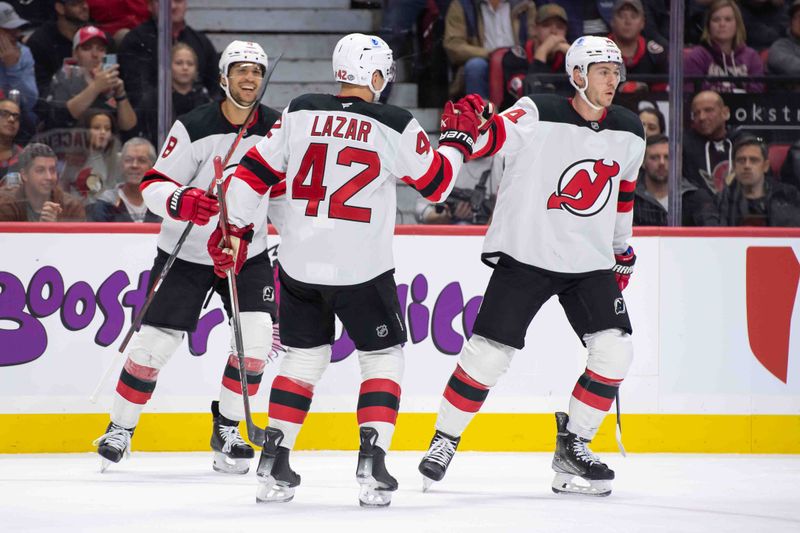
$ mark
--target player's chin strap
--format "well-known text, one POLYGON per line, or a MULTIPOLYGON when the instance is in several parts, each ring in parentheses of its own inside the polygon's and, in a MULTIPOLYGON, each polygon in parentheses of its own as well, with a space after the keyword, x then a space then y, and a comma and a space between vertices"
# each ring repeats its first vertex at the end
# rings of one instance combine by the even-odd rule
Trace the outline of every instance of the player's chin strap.
POLYGON ((220 86, 223 90, 226 96, 230 102, 240 109, 245 110, 251 109, 254 105, 259 102, 255 101, 248 105, 242 105, 231 95, 229 87, 229 81, 227 77, 228 76, 224 76, 225 83, 223 84, 220 80, 220 86))
POLYGON ((615 434, 617 444, 621 454, 623 457, 627 457, 626 451, 624 447, 622 442, 621 429, 621 418, 619 396, 619 389, 617 389, 615 393, 615 398, 616 412, 617 422, 615 434))
MULTIPOLYGON (((574 82, 572 83, 578 92, 580 96, 585 102, 589 106, 596 111, 600 111, 604 109, 602 106, 596 106, 587 98, 585 93, 588 88, 588 78, 584 76, 585 84, 583 88, 578 87, 574 82)), ((569 80, 572 81, 572 79, 569 80)))

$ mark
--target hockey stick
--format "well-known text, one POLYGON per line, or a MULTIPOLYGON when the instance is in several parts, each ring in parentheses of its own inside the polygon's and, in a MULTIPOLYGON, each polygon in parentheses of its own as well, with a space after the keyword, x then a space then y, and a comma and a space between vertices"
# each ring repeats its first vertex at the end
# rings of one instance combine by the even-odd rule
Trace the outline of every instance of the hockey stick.
MULTIPOLYGON (((231 324, 234 336, 234 341, 238 363, 246 426, 249 440, 258 446, 263 447, 265 440, 265 431, 253 423, 252 419, 246 371, 242 332, 239 311, 239 304, 234 265, 227 271, 227 275, 231 312, 231 324)), ((223 170, 224 166, 218 155, 214 160, 217 194, 220 206, 220 227, 222 231, 222 238, 223 248, 231 249, 230 236, 228 230, 228 223, 227 208, 223 183, 223 170)))
MULTIPOLYGON (((144 303, 137 314, 127 332, 118 350, 122 354, 125 350, 134 333, 140 329, 144 317, 161 285, 175 261, 186 239, 194 226, 193 222, 188 222, 184 230, 160 272, 155 282, 150 289, 144 303)), ((273 61, 261 84, 255 103, 240 127, 236 137, 230 147, 221 163, 224 170, 247 129, 263 98, 270 80, 283 54, 281 51, 273 61)), ((115 365, 111 363, 88 399, 92 403, 96 403, 97 397, 104 384, 109 379, 115 365)), ((213 194, 216 182, 216 176, 212 180, 206 192, 208 196, 213 194)))

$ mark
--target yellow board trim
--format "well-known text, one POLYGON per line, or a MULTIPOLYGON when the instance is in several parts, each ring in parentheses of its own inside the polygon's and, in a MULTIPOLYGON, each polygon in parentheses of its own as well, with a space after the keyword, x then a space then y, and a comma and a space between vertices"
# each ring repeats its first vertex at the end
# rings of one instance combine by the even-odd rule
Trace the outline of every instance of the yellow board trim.
MULTIPOLYGON (((728 415, 626 414, 623 418, 625 447, 630 452, 733 453, 800 453, 800 415, 728 415)), ((56 453, 93 451, 92 440, 101 435, 108 422, 107 414, 0 414, 0 453, 56 453)), ((554 450, 555 422, 552 414, 505 414, 483 413, 477 415, 463 437, 459 450, 516 452, 523 451, 548 452, 554 450)), ((144 413, 134 436, 133 450, 141 451, 203 451, 209 449, 211 418, 208 413, 144 413)), ((355 413, 310 413, 297 441, 296 450, 354 450, 359 446, 355 413)), ((428 413, 400 413, 392 446, 393 450, 425 450, 432 435, 436 415, 428 413)), ((608 415, 592 445, 594 451, 603 452, 616 450, 613 416, 608 415)), ((255 414, 255 422, 263 427, 268 419, 265 414, 255 414)))

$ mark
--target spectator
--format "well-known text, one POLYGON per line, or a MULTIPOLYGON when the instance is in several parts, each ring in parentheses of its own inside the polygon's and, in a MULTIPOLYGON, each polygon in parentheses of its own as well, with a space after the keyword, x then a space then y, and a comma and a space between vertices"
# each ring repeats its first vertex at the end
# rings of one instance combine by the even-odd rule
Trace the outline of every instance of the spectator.
POLYGON ((639 117, 643 124, 646 138, 654 135, 665 134, 666 130, 665 119, 662 113, 656 107, 647 107, 639 111, 639 117))
POLYGON ((788 24, 786 0, 739 0, 740 7, 744 24, 748 37, 748 45, 757 50, 767 49, 779 38, 785 34, 788 24))
POLYGON ((531 0, 452 0, 445 19, 444 47, 451 62, 458 69, 450 88, 451 96, 466 93, 477 93, 487 100, 489 95, 489 54, 495 50, 506 47, 523 46, 533 31, 535 11, 535 6, 531 0))
POLYGON ((20 17, 28 21, 30 25, 25 27, 25 31, 28 35, 36 29, 46 22, 53 21, 57 18, 53 6, 54 0, 9 0, 9 2, 20 17))
POLYGON ((65 167, 61 172, 61 185, 63 189, 81 195, 90 203, 103 190, 115 187, 118 183, 117 174, 119 163, 120 144, 113 115, 107 111, 99 110, 88 110, 81 119, 79 125, 86 133, 85 151, 82 158, 74 158, 78 166, 71 168, 65 167))
POLYGON ((526 47, 527 56, 531 60, 527 80, 528 92, 533 93, 550 92, 571 93, 571 87, 568 81, 564 80, 563 72, 565 55, 570 45, 566 38, 568 21, 566 12, 564 8, 554 3, 541 5, 537 11, 532 37, 526 47), (540 79, 540 74, 559 74, 558 79, 540 79))
POLYGON ((643 4, 645 13, 645 28, 642 34, 648 39, 654 40, 666 48, 669 43, 669 38, 670 4, 670 0, 643 0, 643 4))
POLYGON ((792 186, 768 179, 766 175, 770 167, 767 147, 760 138, 748 136, 738 139, 734 147, 734 170, 735 178, 725 189, 720 198, 720 212, 722 224, 729 226, 771 226, 800 227, 800 191, 792 186))
MULTIPOLYGON (((157 26, 158 0, 149 0, 150 19, 131 30, 123 39, 119 49, 120 60, 122 67, 122 76, 129 91, 134 105, 138 105, 148 89, 158 85, 158 49, 157 26)), ((192 47, 198 58, 198 69, 201 82, 213 98, 219 94, 219 76, 218 63, 219 55, 208 38, 185 23, 187 0, 171 0, 172 34, 172 42, 183 42, 192 47)))
POLYGON ((789 10, 790 20, 789 28, 787 32, 787 36, 777 39, 769 49, 768 58, 768 71, 773 74, 800 76, 800 0, 794 0, 789 10))
POLYGON ((0 193, 0 221, 59 222, 85 220, 85 210, 82 202, 66 193, 59 187, 56 169, 57 158, 52 149, 45 145, 31 142, 20 154, 19 160, 21 183, 16 189, 0 193))
POLYGON ((499 157, 489 157, 466 162, 462 168, 458 177, 459 188, 455 186, 445 202, 436 205, 423 198, 417 200, 416 211, 415 215, 418 222, 425 224, 456 224, 460 225, 473 224, 484 225, 489 223, 494 207, 503 171, 503 160, 499 157))
POLYGON ((56 73, 62 67, 64 60, 72 56, 73 48, 73 38, 78 29, 89 22, 89 12, 87 0, 57 0, 53 3, 56 16, 56 20, 43 23, 29 38, 26 43, 30 47, 35 63, 35 75, 39 94, 43 95, 47 94, 50 83, 56 73))
MULTIPOLYGON (((174 122, 176 118, 212 100, 206 89, 198 82, 197 57, 193 49, 186 44, 178 42, 172 49, 172 118, 170 123, 174 122)), ((144 137, 152 143, 157 145, 158 127, 157 113, 158 105, 158 94, 156 86, 148 90, 138 107, 137 112, 140 136, 144 137)))
POLYGON ((730 111, 718 93, 711 91, 702 91, 694 97, 691 104, 691 127, 684 137, 683 154, 683 171, 686 178, 697 187, 706 189, 713 194, 720 193, 732 178, 732 154, 733 140, 726 123, 730 116, 730 111))
POLYGON ((134 137, 123 144, 121 160, 122 166, 122 182, 112 189, 104 191, 90 208, 89 218, 93 221, 100 222, 159 222, 161 218, 148 210, 145 204, 139 187, 145 172, 151 168, 156 160, 155 148, 148 140, 140 137, 134 137))
POLYGON ((137 119, 126 92, 124 83, 120 77, 118 64, 104 64, 108 42, 106 34, 94 26, 87 26, 80 29, 73 38, 73 59, 77 68, 63 69, 54 77, 47 100, 51 108, 49 127, 73 127, 85 112, 90 109, 97 109, 109 111, 115 115, 120 129, 126 132, 136 127, 137 119))
POLYGON ((22 151, 22 147, 14 142, 20 128, 20 120, 21 112, 17 103, 9 99, 2 99, 0 102, 0 178, 4 178, 7 173, 12 172, 18 172, 18 160, 19 156, 22 151))
MULTIPOLYGON (((633 225, 668 226, 669 161, 669 138, 660 134, 647 137, 647 146, 643 163, 641 177, 638 181, 634 193, 634 202, 633 225)), ((719 226, 719 217, 713 196, 708 192, 695 186, 683 178, 681 182, 682 226, 719 226)))
POLYGON ((613 0, 559 0, 556 2, 565 9, 568 20, 568 32, 567 37, 571 42, 575 39, 583 35, 593 35, 604 36, 609 33, 609 26, 612 14, 613 0))
POLYGON ((800 189, 800 139, 791 145, 786 158, 780 170, 780 181, 800 189))
POLYGON ((19 103, 23 112, 30 117, 29 122, 33 123, 33 110, 39 95, 35 79, 33 55, 29 47, 19 42, 22 27, 29 23, 25 20, 20 18, 14 10, 12 6, 5 2, 0 2, 0 88, 3 97, 8 97, 11 90, 18 89, 20 98, 19 103))
POLYGON ((146 21, 150 15, 147 0, 88 0, 89 13, 96 26, 111 36, 116 44, 120 44, 125 35, 132 29, 146 21))
MULTIPOLYGON (((710 77, 738 77, 745 78, 764 75, 764 66, 758 52, 746 45, 746 33, 740 10, 735 0, 715 0, 710 6, 705 18, 701 44, 693 47, 684 56, 685 76, 710 77)), ((718 92, 763 92, 765 86, 760 82, 707 81, 702 83, 702 88, 714 90, 718 92)), ((684 89, 692 93, 694 84, 689 81, 684 89)))
MULTIPOLYGON (((645 25, 645 12, 641 0, 618 0, 614 3, 613 16, 611 22, 612 32, 609 36, 618 46, 622 53, 625 64, 627 75, 635 78, 636 74, 655 75, 667 75, 668 71, 666 50, 662 45, 653 40, 646 40, 642 35, 645 25)), ((625 93, 644 91, 662 92, 666 91, 667 85, 666 80, 655 82, 645 82, 630 80, 620 86, 619 91, 625 93)))

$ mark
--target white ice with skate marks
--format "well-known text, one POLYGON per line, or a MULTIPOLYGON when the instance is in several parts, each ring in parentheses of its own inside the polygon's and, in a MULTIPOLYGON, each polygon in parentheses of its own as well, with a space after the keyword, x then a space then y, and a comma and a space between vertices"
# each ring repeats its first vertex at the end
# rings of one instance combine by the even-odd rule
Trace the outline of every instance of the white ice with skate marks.
POLYGON ((518 454, 458 452, 445 479, 423 495, 417 465, 423 452, 391 452, 386 465, 401 484, 388 509, 365 509, 358 506, 358 486, 355 479, 356 452, 297 452, 292 455, 292 466, 303 478, 293 501, 285 504, 255 504, 255 468, 246 476, 221 475, 211 471, 211 453, 136 453, 100 475, 98 457, 93 454, 45 455, 0 455, 0 531, 6 533, 188 531, 196 533, 228 531, 434 531, 653 532, 800 532, 800 506, 796 483, 800 476, 800 456, 748 455, 667 455, 633 454, 624 459, 612 453, 601 456, 617 473, 613 494, 606 498, 555 495, 550 491, 552 454, 539 453, 518 454))

